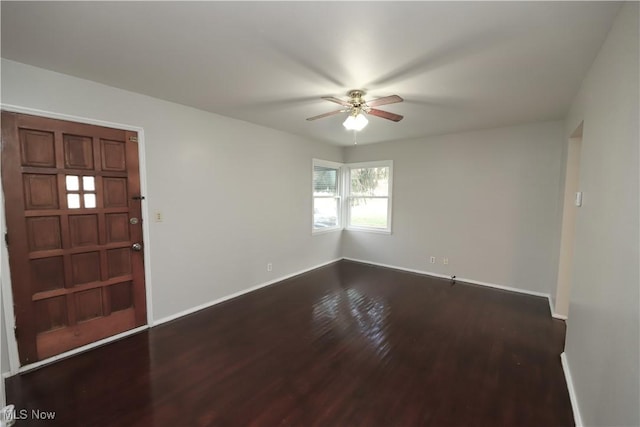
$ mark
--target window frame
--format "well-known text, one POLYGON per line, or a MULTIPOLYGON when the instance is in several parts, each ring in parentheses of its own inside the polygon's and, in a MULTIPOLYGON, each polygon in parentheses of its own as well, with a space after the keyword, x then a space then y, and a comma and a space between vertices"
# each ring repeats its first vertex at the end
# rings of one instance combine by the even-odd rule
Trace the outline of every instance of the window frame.
POLYGON ((341 163, 312 158, 311 179, 311 225, 312 235, 321 234, 336 231, 340 231, 344 229, 343 222, 344 215, 343 200, 344 165, 341 163), (315 220, 314 220, 315 198, 332 198, 331 196, 314 196, 315 189, 314 174, 316 166, 337 169, 336 196, 332 197, 337 201, 337 208, 336 217, 337 215, 336 225, 331 227, 319 228, 314 227, 315 220))
POLYGON ((393 160, 372 161, 368 162, 348 163, 341 163, 313 158, 311 172, 311 229, 313 235, 345 230, 383 234, 392 234, 393 190, 393 160), (351 196, 350 192, 351 188, 351 170, 361 168, 372 168, 375 167, 389 167, 388 192, 388 196, 372 196, 369 198, 376 198, 387 199, 387 228, 382 228, 351 225, 351 215, 350 202, 351 198, 362 198, 362 196, 351 196), (337 222, 336 226, 323 228, 314 228, 314 213, 315 197, 314 174, 315 166, 326 167, 337 170, 337 194, 335 198, 337 201, 337 222))
POLYGON ((345 229, 351 231, 360 231, 385 234, 392 234, 392 213, 393 167, 393 160, 378 161, 353 163, 344 164, 345 173, 344 184, 344 207, 345 229), (354 198, 362 198, 362 196, 351 196, 351 173, 352 169, 374 168, 375 167, 389 167, 388 190, 388 196, 374 196, 366 198, 387 199, 387 228, 382 228, 361 226, 351 225, 351 200, 354 198))

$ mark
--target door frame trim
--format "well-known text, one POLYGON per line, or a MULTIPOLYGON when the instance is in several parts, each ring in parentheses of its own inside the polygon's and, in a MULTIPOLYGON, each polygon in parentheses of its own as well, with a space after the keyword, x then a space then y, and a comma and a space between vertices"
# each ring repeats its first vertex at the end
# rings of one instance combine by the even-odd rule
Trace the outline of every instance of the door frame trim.
MULTIPOLYGON (((149 215, 148 204, 142 202, 142 223, 143 241, 145 242, 144 261, 147 325, 127 331, 58 355, 30 364, 20 367, 17 341, 14 333, 15 319, 13 307, 13 297, 7 247, 2 241, 0 245, 0 271, 8 271, 6 275, 0 275, 0 291, 2 295, 2 302, 5 316, 2 320, 6 331, 9 360, 10 376, 47 364, 76 353, 96 347, 153 326, 153 314, 151 274, 149 215)), ((71 121, 85 124, 115 128, 138 132, 138 147, 141 194, 147 194, 147 178, 145 151, 145 135, 142 127, 71 115, 36 109, 9 104, 0 103, 0 109, 11 112, 38 116, 47 118, 71 121)), ((0 225, 2 232, 6 232, 4 193, 0 185, 0 225)))

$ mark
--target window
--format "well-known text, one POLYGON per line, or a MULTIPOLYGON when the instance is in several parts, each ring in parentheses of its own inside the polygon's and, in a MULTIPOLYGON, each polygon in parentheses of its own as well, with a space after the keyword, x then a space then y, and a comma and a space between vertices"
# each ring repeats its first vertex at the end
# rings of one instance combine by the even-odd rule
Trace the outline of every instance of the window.
POLYGON ((84 176, 80 177, 75 175, 67 175, 65 180, 67 193, 67 205, 68 209, 78 209, 82 207, 87 208, 96 208, 95 179, 93 176, 84 176), (82 188, 81 190, 80 182, 82 182, 82 188), (82 199, 83 204, 80 203, 82 199))
POLYGON ((341 229, 341 174, 341 165, 336 163, 313 159, 313 233, 341 229))
POLYGON ((348 177, 347 228, 352 229, 384 232, 391 233, 391 207, 392 161, 365 163, 348 165, 348 177))
POLYGON ((313 221, 312 230, 314 234, 332 230, 340 230, 344 227, 342 218, 346 218, 345 224, 347 229, 353 230, 391 233, 391 217, 392 161, 385 161, 351 164, 346 165, 314 159, 313 164, 313 221))

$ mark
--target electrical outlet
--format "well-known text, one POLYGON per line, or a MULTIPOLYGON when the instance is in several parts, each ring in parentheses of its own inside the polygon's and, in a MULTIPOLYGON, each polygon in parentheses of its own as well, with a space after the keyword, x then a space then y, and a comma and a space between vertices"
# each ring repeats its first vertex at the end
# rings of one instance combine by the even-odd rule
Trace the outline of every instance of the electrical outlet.
POLYGON ((446 257, 443 258, 443 263, 444 265, 448 265, 449 261, 450 260, 446 257))
POLYGON ((436 262, 436 258, 435 256, 431 256, 430 259, 430 263, 435 264, 436 262))
POLYGON ((163 216, 162 212, 158 210, 154 212, 154 221, 157 222, 163 222, 163 216))
POLYGON ((267 271, 270 272, 271 272, 273 268, 272 263, 268 263, 267 266, 267 271))

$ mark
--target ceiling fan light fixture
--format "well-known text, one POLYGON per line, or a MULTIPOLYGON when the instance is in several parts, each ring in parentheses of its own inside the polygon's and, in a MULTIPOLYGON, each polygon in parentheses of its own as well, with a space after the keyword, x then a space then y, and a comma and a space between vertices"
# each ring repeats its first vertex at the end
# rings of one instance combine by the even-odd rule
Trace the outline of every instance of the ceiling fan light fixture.
POLYGON ((343 122, 343 126, 348 130, 360 131, 368 124, 368 120, 361 112, 356 115, 349 115, 347 119, 343 122))

